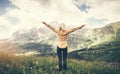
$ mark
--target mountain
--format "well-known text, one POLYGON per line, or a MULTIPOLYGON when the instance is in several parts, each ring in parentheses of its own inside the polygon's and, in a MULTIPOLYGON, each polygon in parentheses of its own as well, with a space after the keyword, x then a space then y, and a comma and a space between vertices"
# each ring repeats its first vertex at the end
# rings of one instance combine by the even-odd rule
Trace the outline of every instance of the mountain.
POLYGON ((98 28, 94 29, 94 35, 97 35, 95 40, 97 40, 100 42, 95 41, 89 46, 91 47, 87 47, 83 49, 76 50, 72 52, 69 53, 69 58, 73 58, 81 60, 95 61, 99 61, 112 62, 119 63, 120 61, 120 57, 119 59, 120 55, 120 22, 114 22, 116 23, 112 23, 105 26, 106 27, 98 28))
POLYGON ((118 35, 115 37, 111 38, 111 40, 105 42, 91 47, 88 49, 89 48, 80 49, 76 51, 70 52, 69 54, 69 58, 79 59, 80 60, 95 61, 101 61, 112 62, 119 63, 120 61, 120 57, 119 59, 120 55, 120 32, 119 35, 118 35))
MULTIPOLYGON (((19 42, 23 42, 27 43, 25 42, 35 41, 39 39, 38 30, 39 29, 34 28, 32 29, 27 30, 25 29, 21 29, 13 33, 12 37, 14 41, 19 42)), ((41 36, 42 38, 42 35, 41 36)))
MULTIPOLYGON (((88 49, 93 46, 98 45, 105 42, 110 40, 112 38, 118 34, 119 34, 120 28, 119 30, 120 22, 113 22, 115 23, 111 23, 105 26, 104 27, 91 29, 92 28, 84 28, 72 33, 72 34, 69 35, 68 42, 69 52, 80 49, 86 48, 88 49)), ((26 47, 30 48, 28 46, 32 47, 30 46, 33 42, 34 45, 36 42, 36 45, 39 44, 49 45, 52 46, 53 51, 57 51, 55 50, 56 48, 56 44, 55 46, 56 42, 55 44, 56 36, 54 32, 53 32, 49 29, 45 27, 43 28, 37 28, 39 29, 35 28, 29 29, 28 30, 24 29, 19 30, 14 33, 13 34, 12 38, 14 42, 18 43, 24 47, 26 48, 26 47)), ((40 48, 41 47, 36 47, 35 50, 40 48)), ((45 46, 44 48, 46 48, 45 46)))

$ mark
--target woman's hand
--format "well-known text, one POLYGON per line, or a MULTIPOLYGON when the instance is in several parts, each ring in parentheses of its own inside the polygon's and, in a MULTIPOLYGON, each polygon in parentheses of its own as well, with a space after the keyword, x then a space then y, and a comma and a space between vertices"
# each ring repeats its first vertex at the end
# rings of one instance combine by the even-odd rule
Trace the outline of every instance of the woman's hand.
POLYGON ((42 23, 44 24, 48 24, 47 23, 43 21, 42 23))
POLYGON ((82 27, 86 26, 86 24, 85 24, 80 27, 82 27))

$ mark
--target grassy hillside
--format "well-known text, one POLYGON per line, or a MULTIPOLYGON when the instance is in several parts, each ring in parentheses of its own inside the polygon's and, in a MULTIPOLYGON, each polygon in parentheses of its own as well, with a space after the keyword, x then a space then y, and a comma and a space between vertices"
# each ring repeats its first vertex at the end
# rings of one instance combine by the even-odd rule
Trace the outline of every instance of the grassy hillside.
POLYGON ((120 74, 120 43, 120 39, 118 35, 117 37, 113 37, 111 40, 104 42, 101 44, 94 46, 91 47, 87 50, 88 49, 84 49, 76 51, 69 53, 68 66, 68 70, 66 71, 57 71, 57 64, 58 60, 57 60, 56 56, 53 57, 49 55, 47 56, 16 56, 12 53, 8 52, 5 51, 5 52, 0 51, 0 74, 120 74))
POLYGON ((17 57, 19 56, 10 55, 4 52, 5 53, 0 53, 0 74, 120 74, 120 65, 118 64, 109 63, 103 62, 90 62, 81 60, 81 61, 73 59, 68 59, 68 69, 69 70, 65 71, 64 70, 59 72, 58 70, 57 72, 57 58, 55 57, 34 57, 36 56, 28 57, 21 56, 17 57))
POLYGON ((82 59, 92 61, 100 61, 111 62, 115 62, 119 63, 120 61, 120 57, 119 59, 120 55, 120 36, 118 33, 117 37, 113 37, 108 41, 106 41, 98 45, 93 46, 88 49, 87 48, 85 49, 79 50, 72 52, 71 52, 69 57, 70 57, 78 59, 82 59))

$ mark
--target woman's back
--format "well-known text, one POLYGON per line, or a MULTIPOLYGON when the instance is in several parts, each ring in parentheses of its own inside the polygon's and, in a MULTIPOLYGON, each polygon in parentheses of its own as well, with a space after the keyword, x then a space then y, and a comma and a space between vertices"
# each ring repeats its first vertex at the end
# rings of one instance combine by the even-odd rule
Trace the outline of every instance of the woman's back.
POLYGON ((58 47, 64 48, 67 47, 67 39, 68 33, 67 35, 67 30, 57 30, 57 35, 58 39, 57 37, 57 43, 58 47))
POLYGON ((66 30, 60 31, 62 30, 58 30, 58 32, 57 30, 58 40, 63 41, 67 41, 67 37, 68 35, 66 30))

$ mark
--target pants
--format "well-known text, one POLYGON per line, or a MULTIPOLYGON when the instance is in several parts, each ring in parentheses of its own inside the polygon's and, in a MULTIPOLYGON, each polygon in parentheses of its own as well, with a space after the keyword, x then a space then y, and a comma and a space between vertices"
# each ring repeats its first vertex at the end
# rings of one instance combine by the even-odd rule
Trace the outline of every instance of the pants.
POLYGON ((67 69, 67 47, 65 48, 61 48, 57 47, 58 62, 59 67, 60 71, 63 67, 63 69, 67 69), (63 63, 63 64, 62 65, 62 63, 63 63))

